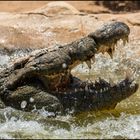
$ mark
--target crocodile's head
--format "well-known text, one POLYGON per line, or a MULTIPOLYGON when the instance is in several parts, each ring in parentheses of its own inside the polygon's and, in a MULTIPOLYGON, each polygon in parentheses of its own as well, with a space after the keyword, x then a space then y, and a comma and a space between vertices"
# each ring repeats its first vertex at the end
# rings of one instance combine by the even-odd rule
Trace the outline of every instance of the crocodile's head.
MULTIPOLYGON (((35 83, 43 88, 49 93, 57 96, 65 109, 70 109, 74 108, 76 111, 95 110, 111 109, 115 107, 120 101, 127 98, 136 92, 138 88, 138 84, 134 82, 131 75, 128 75, 123 81, 113 84, 104 80, 100 78, 98 82, 97 81, 88 83, 90 82, 83 81, 75 77, 71 74, 71 70, 76 66, 82 63, 82 62, 86 62, 89 68, 91 68, 91 59, 94 61, 95 54, 107 52, 112 58, 116 43, 122 38, 124 45, 128 38, 130 31, 129 27, 125 24, 121 22, 114 22, 106 25, 104 27, 94 32, 83 38, 66 45, 60 47, 51 51, 47 50, 40 50, 37 54, 26 57, 21 60, 13 65, 9 73, 5 70, 4 78, 0 80, 5 79, 5 75, 9 75, 5 81, 4 86, 1 86, 1 95, 3 96, 3 100, 7 100, 7 99, 11 94, 6 90, 14 90, 18 87, 28 83, 30 84, 35 83), (14 71, 11 75, 12 69, 14 71), (41 81, 41 85, 40 86, 39 81, 41 81)), ((13 100, 8 100, 8 103, 13 100)), ((18 99, 17 104, 19 101, 19 97, 18 99)))
POLYGON ((113 53, 115 49, 115 46, 120 39, 122 39, 124 45, 125 45, 127 41, 128 43, 128 38, 130 31, 129 27, 125 24, 121 22, 114 22, 116 23, 108 24, 104 25, 104 27, 98 30, 95 30, 97 31, 88 35, 93 38, 95 41, 98 47, 97 46, 98 52, 102 52, 102 53, 106 52, 110 55, 111 59, 113 57, 113 53))
POLYGON ((104 80, 100 78, 100 79, 97 83, 97 81, 89 83, 78 79, 71 75, 70 72, 73 68, 82 62, 86 62, 89 68, 91 68, 91 60, 95 61, 94 60, 94 58, 95 54, 99 53, 103 53, 107 52, 111 57, 113 57, 113 53, 115 49, 117 42, 121 39, 125 45, 126 41, 128 41, 128 38, 130 31, 129 27, 125 24, 121 22, 113 22, 113 23, 105 25, 104 27, 88 35, 88 37, 69 45, 67 48, 69 52, 70 61, 68 58, 69 61, 65 61, 67 65, 67 66, 66 70, 69 72, 65 73, 65 78, 67 74, 68 82, 67 80, 62 80, 60 85, 61 85, 58 91, 54 91, 54 93, 52 94, 58 93, 56 94, 64 104, 65 108, 70 108, 74 106, 79 110, 92 109, 94 110, 111 109, 115 107, 117 103, 118 103, 124 99, 128 98, 128 97, 136 92, 138 88, 138 84, 134 82, 134 81, 131 76, 127 76, 124 80, 119 82, 120 83, 113 84, 104 80), (64 95, 64 99, 63 97, 62 95, 64 95))

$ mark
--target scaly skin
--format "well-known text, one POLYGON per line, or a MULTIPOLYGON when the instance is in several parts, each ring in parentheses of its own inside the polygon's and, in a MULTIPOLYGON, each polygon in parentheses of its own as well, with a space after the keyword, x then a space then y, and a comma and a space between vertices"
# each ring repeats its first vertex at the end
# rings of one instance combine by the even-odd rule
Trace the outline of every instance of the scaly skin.
MULTIPOLYGON (((130 32, 129 27, 125 24, 121 22, 113 22, 94 32, 83 38, 66 45, 52 48, 52 50, 47 49, 43 49, 35 53, 23 58, 16 62, 10 67, 1 72, 0 89, 1 94, 0 94, 3 101, 6 105, 10 105, 21 110, 20 105, 22 100, 26 100, 28 103, 26 107, 22 110, 30 111, 35 104, 37 107, 40 101, 38 100, 33 103, 28 102, 29 98, 34 94, 29 93, 26 99, 25 99, 24 95, 19 97, 18 92, 16 92, 20 87, 24 87, 24 93, 26 90, 26 86, 31 85, 29 86, 38 87, 32 92, 37 94, 38 88, 43 91, 52 95, 58 99, 64 111, 73 109, 77 112, 89 110, 96 110, 111 109, 115 107, 117 103, 128 97, 137 91, 138 87, 138 84, 136 84, 128 77, 124 80, 117 84, 112 86, 111 84, 107 82, 102 79, 98 82, 92 83, 88 83, 80 80, 76 78, 71 75, 71 71, 74 67, 85 61, 90 69, 91 67, 91 59, 94 59, 95 54, 102 52, 108 52, 111 58, 115 49, 115 45, 119 39, 123 39, 124 43, 128 40, 128 36, 130 32)), ((43 101, 41 108, 45 105, 45 101, 43 101)))

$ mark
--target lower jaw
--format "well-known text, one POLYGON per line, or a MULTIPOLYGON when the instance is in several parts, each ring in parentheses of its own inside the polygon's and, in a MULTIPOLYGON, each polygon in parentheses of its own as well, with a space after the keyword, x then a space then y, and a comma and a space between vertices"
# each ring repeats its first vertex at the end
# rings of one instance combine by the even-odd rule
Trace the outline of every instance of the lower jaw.
MULTIPOLYGON (((137 88, 136 84, 132 91, 129 91, 130 88, 125 88, 124 87, 125 91, 121 93, 121 92, 115 93, 116 97, 114 95, 114 99, 109 93, 109 90, 107 92, 107 89, 111 88, 111 87, 110 83, 108 83, 102 79, 100 79, 100 82, 102 82, 102 84, 101 83, 95 82, 97 83, 90 83, 84 82, 80 80, 77 78, 72 78, 75 80, 70 85, 68 88, 64 89, 63 88, 58 91, 51 92, 61 101, 65 109, 75 109, 76 112, 82 112, 80 111, 90 110, 97 111, 114 109, 117 104, 118 103, 123 100, 135 93, 138 87, 137 88), (87 87, 90 87, 92 85, 96 87, 92 90, 91 90, 87 87), (106 85, 106 86, 101 85, 103 84, 107 84, 106 85), (104 99, 104 94, 107 97, 105 98, 104 99), (101 84, 100 86, 97 85, 101 84), (108 87, 107 85, 108 84, 108 87), (123 94, 124 93, 126 94, 123 94)), ((126 79, 113 86, 117 87, 121 85, 119 84, 122 82, 126 82, 126 79)))

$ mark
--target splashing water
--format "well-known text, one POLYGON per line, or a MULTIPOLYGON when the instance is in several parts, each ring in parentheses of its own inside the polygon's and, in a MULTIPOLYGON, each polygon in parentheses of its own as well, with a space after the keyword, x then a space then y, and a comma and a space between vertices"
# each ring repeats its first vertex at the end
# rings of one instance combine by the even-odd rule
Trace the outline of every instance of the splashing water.
MULTIPOLYGON (((136 94, 118 104, 114 110, 106 112, 84 112, 78 115, 74 116, 68 115, 66 116, 48 117, 51 114, 43 109, 37 112, 35 111, 29 113, 16 110, 9 107, 4 109, 0 109, 0 138, 3 139, 18 138, 43 139, 48 138, 46 139, 63 138, 77 139, 86 138, 93 138, 97 139, 98 138, 102 139, 107 138, 112 138, 116 139, 127 138, 136 139, 140 137, 140 90, 138 90, 136 94)), ((124 78, 124 72, 129 68, 135 71, 135 78, 139 83, 140 79, 140 59, 137 55, 138 47, 139 42, 134 41, 122 47, 121 42, 116 49, 113 59, 110 59, 108 55, 99 54, 95 56, 95 62, 92 66, 90 72, 88 68, 85 64, 77 66, 73 71, 73 73, 78 76, 82 79, 88 79, 93 80, 100 76, 106 79, 111 78, 115 81, 119 80, 124 78)), ((5 55, 0 55, 0 63, 1 69, 7 65, 11 60, 11 56, 5 55)), ((12 57, 17 58, 25 54, 21 52, 19 53, 15 53, 12 57)), ((33 101, 33 99, 30 100, 33 101)))

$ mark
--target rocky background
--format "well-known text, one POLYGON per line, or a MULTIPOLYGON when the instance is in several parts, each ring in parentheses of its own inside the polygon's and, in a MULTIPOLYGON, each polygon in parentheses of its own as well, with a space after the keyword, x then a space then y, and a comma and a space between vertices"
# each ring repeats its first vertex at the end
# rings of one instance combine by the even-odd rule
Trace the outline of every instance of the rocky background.
POLYGON ((1 1, 0 4, 0 46, 8 49, 20 47, 43 47, 50 46, 50 44, 59 43, 63 44, 69 42, 86 35, 90 32, 94 31, 95 29, 100 28, 100 25, 113 20, 123 21, 129 25, 131 29, 131 40, 135 39, 139 40, 140 12, 140 1, 15 1, 1 1))

